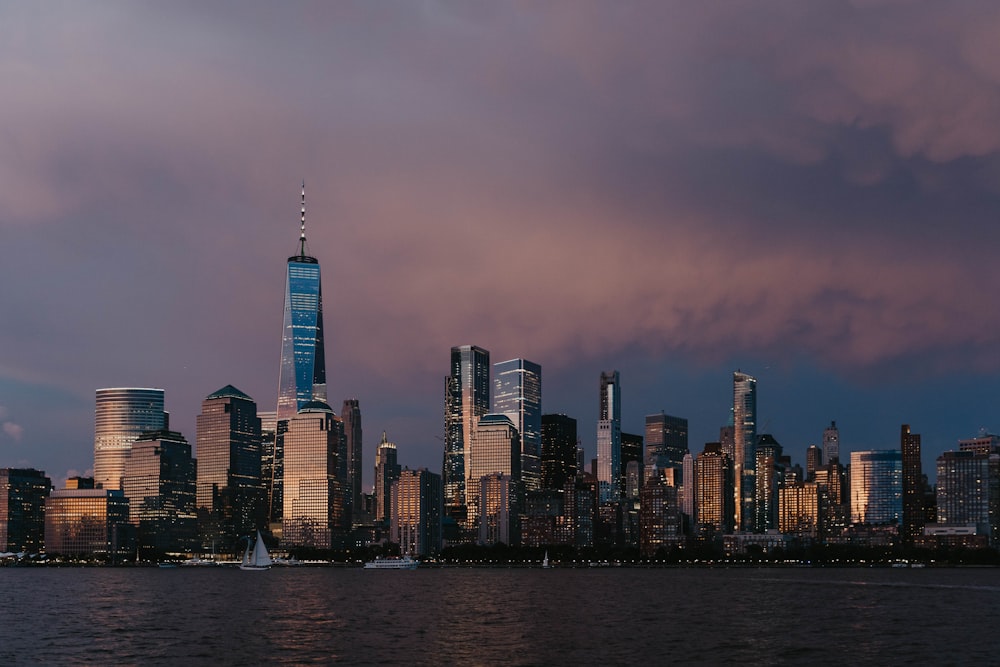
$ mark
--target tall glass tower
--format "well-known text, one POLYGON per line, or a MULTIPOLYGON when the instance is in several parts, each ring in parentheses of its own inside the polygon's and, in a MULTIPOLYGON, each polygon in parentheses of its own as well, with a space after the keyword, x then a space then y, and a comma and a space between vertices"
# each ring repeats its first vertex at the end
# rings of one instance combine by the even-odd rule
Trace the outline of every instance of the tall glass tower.
POLYGON ((734 448, 733 464, 735 513, 734 530, 753 531, 755 516, 755 477, 756 457, 755 452, 757 436, 756 427, 757 414, 756 395, 756 378, 737 370, 733 375, 733 403, 734 448))
POLYGON ((598 480, 599 484, 600 502, 617 501, 620 495, 621 457, 622 436, 621 431, 621 407, 620 374, 615 370, 610 372, 602 372, 600 380, 600 409, 597 430, 598 480))
POLYGON ((301 223, 298 254, 288 258, 284 307, 277 415, 277 421, 289 420, 307 403, 315 399, 325 402, 327 398, 321 290, 320 267, 317 259, 307 255, 305 229, 305 187, 303 182, 302 190, 301 223))
POLYGON ((451 374, 445 378, 445 446, 442 475, 445 512, 461 526, 471 519, 466 514, 467 491, 466 486, 467 468, 472 438, 480 417, 488 413, 490 405, 490 365, 489 352, 477 346, 466 345, 451 348, 451 374))
POLYGON ((107 388, 96 390, 95 423, 94 475, 97 488, 120 490, 127 460, 134 442, 143 432, 165 429, 169 427, 167 414, 164 410, 164 390, 155 388, 107 388))
POLYGON ((522 359, 513 359, 494 364, 494 387, 492 412, 507 415, 515 425, 520 435, 520 452, 522 476, 525 490, 534 491, 541 488, 540 462, 542 409, 541 404, 541 365, 522 359))

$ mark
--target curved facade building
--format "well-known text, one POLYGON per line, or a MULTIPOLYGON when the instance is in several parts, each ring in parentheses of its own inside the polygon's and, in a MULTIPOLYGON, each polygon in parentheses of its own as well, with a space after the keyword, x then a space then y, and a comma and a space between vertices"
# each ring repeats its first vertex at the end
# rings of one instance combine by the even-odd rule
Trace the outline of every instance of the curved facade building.
POLYGON ((154 388, 106 388, 96 390, 95 424, 94 477, 97 488, 121 490, 125 464, 134 442, 143 432, 168 429, 168 415, 164 410, 164 390, 154 388))

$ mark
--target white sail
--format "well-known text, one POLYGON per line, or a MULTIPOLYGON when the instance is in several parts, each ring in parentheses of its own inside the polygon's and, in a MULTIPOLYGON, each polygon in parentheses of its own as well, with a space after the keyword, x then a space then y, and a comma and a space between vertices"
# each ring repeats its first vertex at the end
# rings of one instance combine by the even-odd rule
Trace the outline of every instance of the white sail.
POLYGON ((269 567, 272 563, 269 553, 259 530, 257 533, 257 538, 254 549, 252 561, 252 565, 259 567, 269 567))

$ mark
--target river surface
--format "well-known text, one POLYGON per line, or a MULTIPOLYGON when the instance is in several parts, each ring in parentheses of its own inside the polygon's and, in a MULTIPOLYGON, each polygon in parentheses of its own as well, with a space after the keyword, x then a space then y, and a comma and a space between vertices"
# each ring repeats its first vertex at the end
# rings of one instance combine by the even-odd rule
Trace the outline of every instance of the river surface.
POLYGON ((250 573, 228 568, 0 568, 0 665, 42 664, 161 665, 339 664, 358 665, 645 665, 722 663, 775 665, 996 664, 1000 661, 1000 569, 473 569, 397 571, 301 567, 250 573))

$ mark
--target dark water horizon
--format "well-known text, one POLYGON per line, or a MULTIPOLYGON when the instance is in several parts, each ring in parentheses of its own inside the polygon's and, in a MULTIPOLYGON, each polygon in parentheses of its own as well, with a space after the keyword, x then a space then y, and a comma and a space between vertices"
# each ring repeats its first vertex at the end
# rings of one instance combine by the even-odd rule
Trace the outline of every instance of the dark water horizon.
POLYGON ((612 665, 649 664, 957 664, 998 662, 997 613, 1000 609, 1000 568, 739 568, 733 569, 655 568, 527 569, 451 568, 398 571, 302 567, 248 573, 234 568, 0 568, 0 665, 41 664, 192 665, 264 664, 427 665, 612 665))

